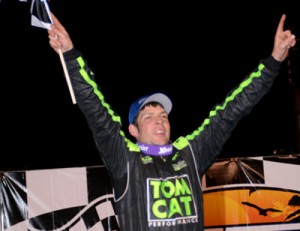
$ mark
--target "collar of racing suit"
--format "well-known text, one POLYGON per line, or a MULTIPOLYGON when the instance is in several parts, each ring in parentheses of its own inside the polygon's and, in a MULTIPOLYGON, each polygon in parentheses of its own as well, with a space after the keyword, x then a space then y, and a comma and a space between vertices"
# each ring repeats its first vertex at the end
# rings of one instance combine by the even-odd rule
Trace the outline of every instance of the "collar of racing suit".
POLYGON ((137 144, 140 148, 143 153, 148 155, 157 156, 166 156, 172 154, 173 150, 173 148, 172 144, 164 145, 152 145, 146 144, 139 142, 137 144))

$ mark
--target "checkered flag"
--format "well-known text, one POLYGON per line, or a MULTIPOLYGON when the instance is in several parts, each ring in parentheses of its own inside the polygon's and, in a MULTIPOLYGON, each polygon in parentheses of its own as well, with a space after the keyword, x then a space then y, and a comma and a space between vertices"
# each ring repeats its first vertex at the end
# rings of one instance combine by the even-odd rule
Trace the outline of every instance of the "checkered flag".
POLYGON ((47 0, 32 0, 31 9, 30 8, 31 18, 31 24, 34 26, 42 28, 49 30, 50 29, 50 25, 53 24, 50 14, 50 12, 47 0))
POLYGON ((80 168, 71 168, 47 170, 41 170, 14 172, 3 172, 1 184, 2 220, 2 231, 18 231, 22 230, 35 231, 48 231, 52 230, 59 231, 119 231, 119 225, 118 218, 114 211, 114 204, 112 190, 104 167, 84 167, 80 168))

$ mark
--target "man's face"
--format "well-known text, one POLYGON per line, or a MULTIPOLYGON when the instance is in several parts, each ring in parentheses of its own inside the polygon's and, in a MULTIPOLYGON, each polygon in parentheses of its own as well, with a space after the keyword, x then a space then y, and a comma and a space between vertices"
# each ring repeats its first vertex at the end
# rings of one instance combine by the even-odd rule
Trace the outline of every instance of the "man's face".
POLYGON ((138 128, 135 136, 138 142, 141 142, 146 144, 157 145, 165 145, 169 143, 170 139, 170 125, 168 117, 168 113, 166 112, 164 108, 159 105, 155 106, 155 107, 151 105, 147 105, 144 109, 139 112, 137 119, 138 128))

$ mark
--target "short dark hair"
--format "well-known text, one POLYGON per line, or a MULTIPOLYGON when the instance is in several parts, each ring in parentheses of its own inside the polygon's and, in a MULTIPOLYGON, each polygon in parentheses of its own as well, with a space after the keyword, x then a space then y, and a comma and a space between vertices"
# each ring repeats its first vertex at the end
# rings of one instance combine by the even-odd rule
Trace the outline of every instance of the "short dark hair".
POLYGON ((164 108, 162 104, 158 102, 149 102, 147 103, 141 107, 141 108, 137 114, 134 118, 133 123, 137 128, 138 126, 137 120, 138 116, 142 110, 145 110, 143 109, 147 106, 151 106, 155 107, 160 106, 163 108, 164 108))

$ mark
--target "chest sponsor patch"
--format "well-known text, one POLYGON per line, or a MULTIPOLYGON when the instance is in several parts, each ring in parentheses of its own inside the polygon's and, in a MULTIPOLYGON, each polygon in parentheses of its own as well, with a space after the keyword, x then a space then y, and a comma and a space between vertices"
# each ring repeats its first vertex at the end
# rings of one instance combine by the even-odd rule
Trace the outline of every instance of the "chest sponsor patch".
POLYGON ((180 175, 180 176, 165 178, 166 179, 157 178, 159 179, 151 178, 147 179, 147 201, 148 227, 154 227, 175 226, 181 224, 194 223, 198 222, 198 216, 194 198, 193 196, 191 184, 188 175, 180 175))

